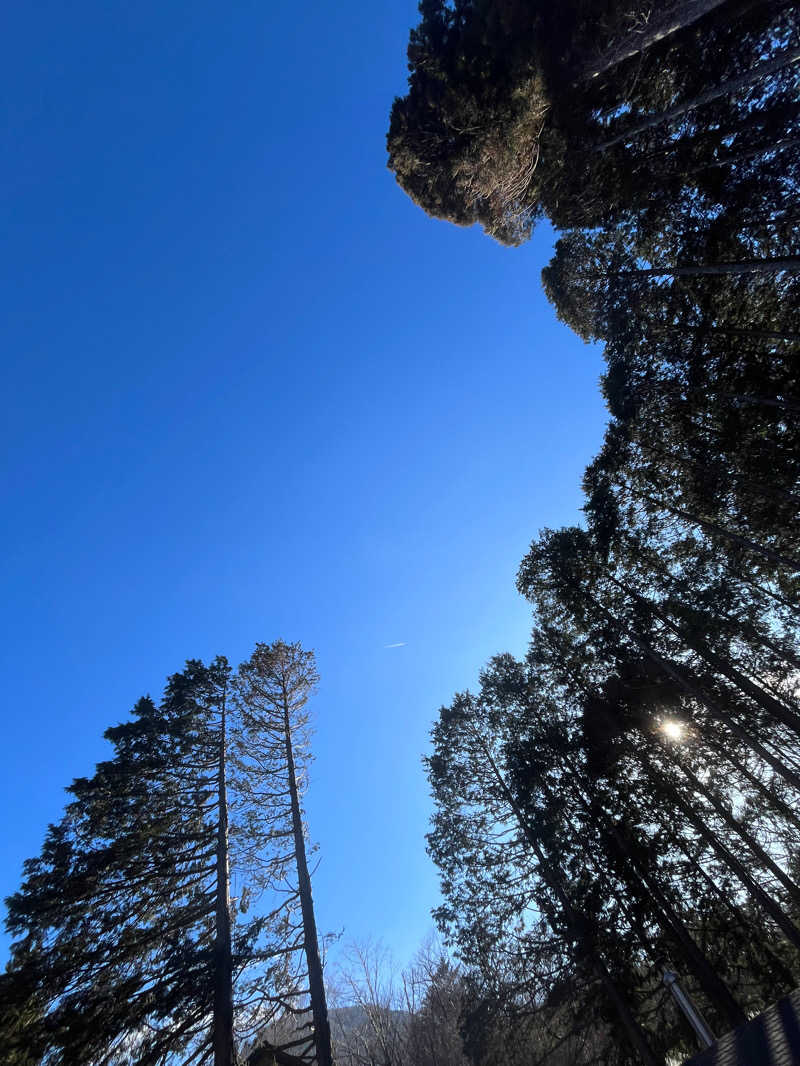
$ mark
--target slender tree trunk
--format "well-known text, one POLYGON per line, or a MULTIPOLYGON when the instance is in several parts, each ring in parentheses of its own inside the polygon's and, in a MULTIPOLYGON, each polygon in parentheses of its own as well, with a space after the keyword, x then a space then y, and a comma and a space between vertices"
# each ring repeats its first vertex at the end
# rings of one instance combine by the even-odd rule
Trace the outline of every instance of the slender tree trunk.
POLYGON ((650 772, 658 783, 663 793, 684 816, 710 848, 716 853, 718 858, 732 871, 751 896, 772 919, 794 946, 800 948, 800 930, 788 916, 776 901, 771 898, 751 876, 746 867, 705 823, 697 814, 691 806, 685 802, 678 792, 651 763, 650 772))
POLYGON ((634 871, 642 881, 650 894, 663 923, 671 932, 682 948, 688 964, 695 975, 709 1000, 725 1018, 732 1029, 744 1023, 747 1017, 694 939, 679 916, 675 911, 656 880, 632 855, 623 837, 615 827, 610 832, 621 854, 626 856, 634 871))
POLYGON ((671 632, 680 638, 688 648, 692 649, 741 691, 752 699, 777 721, 800 737, 800 716, 757 686, 730 663, 717 654, 703 640, 689 637, 680 626, 675 623, 651 601, 634 590, 628 589, 609 573, 606 578, 625 595, 647 611, 652 617, 657 619, 671 632))
POLYGON ((786 137, 767 144, 763 144, 756 148, 752 148, 748 151, 734 152, 713 162, 693 168, 685 172, 687 177, 708 170, 727 166, 761 156, 773 151, 777 152, 800 143, 800 137, 786 137))
POLYGON ((795 904, 800 900, 800 891, 798 887, 778 865, 759 843, 714 795, 680 759, 675 759, 675 763, 687 779, 695 792, 704 797, 729 829, 736 833, 758 858, 764 868, 770 872, 784 887, 795 904))
POLYGON ((318 1066, 332 1066, 333 1061, 330 1030, 323 974, 313 904, 310 875, 308 869, 294 758, 288 697, 284 697, 283 720, 292 820, 292 825, 304 935, 304 945, 307 962, 316 1054, 318 1066))
POLYGON ((762 63, 736 78, 731 79, 689 100, 676 105, 647 119, 597 146, 595 151, 602 152, 643 132, 679 117, 688 112, 724 96, 738 91, 773 73, 800 61, 800 48, 795 47, 779 54, 773 59, 762 63))
POLYGON ((800 415, 800 404, 796 402, 776 399, 764 396, 754 395, 739 395, 727 394, 728 398, 732 399, 742 405, 747 404, 773 407, 800 415))
POLYGON ((719 560, 722 567, 738 581, 740 581, 756 591, 760 595, 774 602, 779 606, 794 612, 798 605, 796 601, 788 600, 772 590, 757 582, 753 577, 738 570, 729 562, 723 558, 719 560))
MULTIPOLYGON (((785 340, 793 342, 800 342, 800 333, 793 332, 786 330, 776 330, 772 331, 743 329, 700 325, 689 325, 682 324, 664 326, 648 331, 653 335, 664 333, 692 333, 710 337, 721 336, 732 336, 780 341, 785 340)), ((725 394, 732 399, 747 399, 733 394, 725 394)), ((787 409, 794 409, 797 405, 789 403, 787 409)), ((762 400, 762 402, 778 403, 781 401, 772 401, 762 400)))
POLYGON ((733 1028, 747 1021, 746 1016, 726 985, 718 975, 651 873, 637 860, 627 841, 613 821, 602 809, 593 808, 575 782, 576 772, 569 759, 565 759, 571 779, 573 791, 590 818, 599 819, 603 827, 603 835, 622 866, 627 865, 649 893, 649 901, 660 924, 671 933, 682 949, 687 962, 710 1000, 733 1028))
POLYGON ((737 772, 741 774, 769 805, 791 825, 800 831, 800 820, 795 811, 761 780, 730 752, 729 746, 721 744, 705 735, 703 740, 719 757, 727 760, 737 772))
MULTIPOLYGON (((752 923, 740 909, 719 886, 696 859, 690 857, 689 864, 698 873, 717 898, 733 916, 738 926, 748 932, 752 927, 752 923)), ((770 947, 768 943, 764 943, 759 946, 769 960, 772 967, 780 973, 782 982, 787 989, 795 988, 796 979, 784 962, 770 947)), ((749 935, 745 939, 745 947, 752 961, 753 955, 749 935)))
POLYGON ((627 1003, 621 994, 604 961, 598 954, 594 953, 590 957, 594 968, 622 1024, 628 1039, 644 1066, 659 1066, 663 1061, 656 1057, 647 1043, 644 1032, 636 1021, 627 1003))
POLYGON ((644 25, 631 32, 622 40, 609 47, 602 56, 586 63, 576 82, 588 81, 598 77, 620 63, 638 54, 695 22, 721 5, 726 0, 682 0, 665 11, 654 13, 652 18, 644 25))
POLYGON ((772 274, 786 271, 792 273, 800 272, 800 256, 766 257, 758 259, 682 265, 667 265, 635 269, 585 274, 591 278, 604 278, 610 275, 621 277, 664 277, 668 276, 679 277, 736 275, 753 274, 772 274))
MULTIPOLYGON (((737 151, 735 144, 729 158, 734 162, 740 156, 745 159, 754 155, 781 149, 794 143, 795 137, 775 138, 774 129, 786 129, 794 116, 792 108, 779 106, 755 113, 749 112, 735 119, 728 118, 727 124, 718 123, 710 129, 699 129, 692 137, 692 149, 700 148, 695 158, 701 158, 710 153, 721 151, 743 133, 750 133, 755 129, 761 141, 751 140, 746 150, 737 151)), ((663 146, 658 150, 644 153, 636 158, 636 167, 647 167, 649 176, 654 177, 656 162, 664 159, 665 154, 673 145, 663 146)), ((717 156, 718 162, 704 163, 687 170, 688 160, 676 171, 660 171, 668 177, 678 175, 686 177, 718 165, 724 165, 725 159, 717 156)), ((618 109, 617 105, 596 116, 600 122, 613 117, 618 109)))
POLYGON ((216 929, 214 953, 215 963, 213 1046, 214 1053, 214 1066, 234 1066, 235 1058, 233 1023, 232 957, 229 874, 228 823, 226 765, 226 695, 223 690, 221 713, 219 761, 218 766, 218 823, 216 857, 216 929))
POLYGON ((658 500, 646 493, 640 492, 631 488, 631 493, 652 504, 656 507, 698 526, 706 532, 721 536, 746 549, 762 556, 775 564, 785 567, 795 572, 800 571, 800 561, 758 544, 750 539, 725 529, 717 524, 658 500))
POLYGON ((603 960, 593 947, 586 944, 580 930, 580 921, 563 885, 564 878, 560 871, 554 874, 554 864, 549 861, 533 829, 516 801, 487 746, 477 730, 471 729, 472 736, 478 741, 494 777, 524 836, 537 858, 543 880, 558 899, 568 926, 572 929, 575 939, 579 942, 613 1005, 631 1044, 645 1066, 663 1066, 648 1045, 643 1031, 634 1017, 628 1004, 617 987, 603 960))
MULTIPOLYGON (((702 703, 716 720, 726 726, 734 736, 748 747, 792 786, 795 790, 800 791, 800 776, 773 755, 757 740, 749 734, 709 696, 704 692, 700 686, 691 682, 679 671, 663 657, 642 636, 630 629, 629 634, 634 643, 643 651, 647 658, 660 668, 666 675, 674 680, 682 690, 702 703)), ((584 593, 587 600, 613 625, 617 626, 617 620, 591 593, 584 593)))

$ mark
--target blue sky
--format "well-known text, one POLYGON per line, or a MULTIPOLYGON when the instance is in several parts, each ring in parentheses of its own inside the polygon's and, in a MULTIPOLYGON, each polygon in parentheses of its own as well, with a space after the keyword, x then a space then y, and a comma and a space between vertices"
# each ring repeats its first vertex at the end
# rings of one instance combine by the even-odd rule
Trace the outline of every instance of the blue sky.
POLYGON ((597 386, 600 357, 557 323, 538 282, 552 242, 545 231, 519 251, 500 248, 480 233, 429 219, 402 194, 385 166, 384 137, 392 96, 404 92, 406 36, 417 15, 414 2, 359 2, 290 4, 87 0, 77 6, 46 2, 9 7, 0 48, 0 119, 4 151, 0 304, 5 406, 0 453, 6 514, 0 554, 5 706, 0 778, 6 827, 0 842, 0 893, 17 888, 23 859, 37 852, 47 823, 59 818, 66 784, 107 754, 100 734, 189 657, 248 657, 254 643, 283 637, 316 649, 321 676, 309 820, 323 857, 314 889, 320 928, 382 939, 403 963, 430 928, 437 881, 423 847, 430 802, 421 764, 433 715, 498 650, 525 650, 529 612, 513 588, 517 563, 539 528, 576 520, 582 468, 599 446, 605 417, 597 386))

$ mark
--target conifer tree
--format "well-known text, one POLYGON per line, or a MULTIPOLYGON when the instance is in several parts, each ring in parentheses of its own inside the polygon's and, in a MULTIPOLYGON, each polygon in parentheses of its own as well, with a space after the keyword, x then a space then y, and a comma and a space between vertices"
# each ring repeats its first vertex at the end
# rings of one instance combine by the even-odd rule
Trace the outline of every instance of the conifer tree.
POLYGON ((220 717, 230 668, 219 658, 209 667, 190 661, 185 671, 170 678, 160 707, 147 697, 137 703, 130 721, 106 731, 115 757, 98 765, 94 777, 78 779, 68 788, 72 798, 61 821, 49 829, 41 856, 26 863, 24 885, 8 901, 8 930, 21 938, 14 946, 11 967, 13 992, 26 983, 39 1009, 28 1025, 23 1011, 19 1041, 31 1040, 47 1063, 119 1062, 158 1063, 177 1053, 203 1062, 210 1045, 223 1046, 228 1025, 214 996, 215 984, 230 979, 229 948, 219 927, 227 885, 219 882, 217 864, 219 811, 220 717))
POLYGON ((755 173, 764 184, 761 200, 776 192, 774 148, 782 140, 780 168, 796 174, 797 152, 792 143, 800 116, 796 96, 797 21, 792 5, 785 2, 767 5, 741 1, 672 4, 653 14, 636 6, 573 2, 559 5, 426 1, 409 46, 409 92, 394 102, 388 135, 389 165, 406 191, 430 213, 465 225, 479 220, 490 234, 507 243, 519 243, 542 211, 559 227, 604 225, 623 216, 644 224, 658 216, 660 226, 684 217, 724 182, 732 189, 745 184, 756 196, 755 173))
POLYGON ((251 658, 240 666, 237 678, 237 703, 241 719, 240 768, 246 800, 259 817, 266 817, 279 848, 274 875, 291 886, 286 905, 298 902, 300 911, 299 927, 293 923, 288 951, 302 949, 305 959, 314 1032, 307 1039, 301 1036, 295 1041, 302 1053, 312 1051, 318 1066, 332 1066, 331 1040, 324 981, 308 865, 302 800, 310 762, 308 701, 319 680, 313 653, 279 640, 272 644, 258 644, 251 658))
POLYGON ((241 778, 241 726, 230 668, 223 657, 207 666, 195 660, 169 679, 160 705, 147 696, 137 703, 130 720, 105 732, 115 752, 91 777, 74 781, 64 818, 49 829, 41 855, 27 862, 22 888, 8 900, 7 928, 16 939, 7 973, 0 978, 0 1035, 10 1062, 77 1066, 88 1062, 156 1066, 174 1061, 234 1066, 239 1046, 296 1006, 300 992, 294 960, 294 905, 276 896, 285 870, 284 827, 269 804, 253 804, 254 784, 241 778), (231 901, 231 877, 237 882, 237 900, 231 901))

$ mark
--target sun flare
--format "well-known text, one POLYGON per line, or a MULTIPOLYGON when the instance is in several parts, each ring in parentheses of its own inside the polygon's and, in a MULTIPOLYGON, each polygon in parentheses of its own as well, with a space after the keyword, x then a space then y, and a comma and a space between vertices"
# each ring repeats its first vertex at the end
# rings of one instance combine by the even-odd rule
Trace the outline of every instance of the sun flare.
POLYGON ((662 723, 661 730, 670 740, 679 740, 683 738, 684 733, 684 729, 681 723, 673 720, 667 720, 662 723))

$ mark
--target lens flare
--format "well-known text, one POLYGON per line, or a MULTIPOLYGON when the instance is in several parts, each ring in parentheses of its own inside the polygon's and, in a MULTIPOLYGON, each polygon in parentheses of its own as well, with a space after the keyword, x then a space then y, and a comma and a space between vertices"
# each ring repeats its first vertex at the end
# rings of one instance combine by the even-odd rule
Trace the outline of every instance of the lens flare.
POLYGON ((684 729, 681 723, 673 720, 667 720, 662 723, 661 729, 662 731, 668 739, 676 741, 682 739, 684 734, 684 729))

